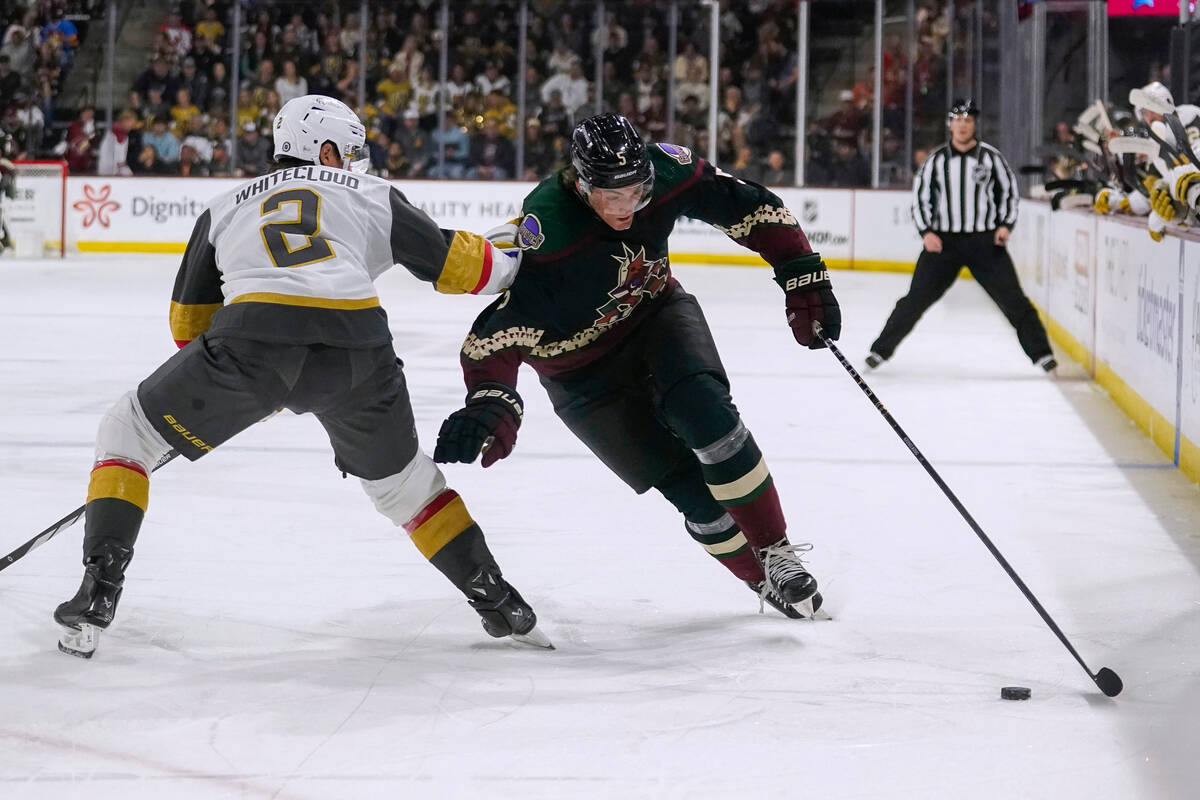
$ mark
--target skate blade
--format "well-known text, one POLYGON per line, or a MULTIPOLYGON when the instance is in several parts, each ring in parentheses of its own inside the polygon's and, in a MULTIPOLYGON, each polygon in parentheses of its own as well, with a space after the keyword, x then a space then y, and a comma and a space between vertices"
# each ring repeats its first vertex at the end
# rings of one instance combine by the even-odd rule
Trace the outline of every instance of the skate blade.
POLYGON ((536 626, 524 634, 512 633, 509 638, 515 641, 540 648, 553 650, 556 649, 551 641, 536 626))
POLYGON ((78 629, 63 625, 57 649, 66 654, 85 659, 91 659, 94 654, 101 630, 90 624, 82 623, 78 629))

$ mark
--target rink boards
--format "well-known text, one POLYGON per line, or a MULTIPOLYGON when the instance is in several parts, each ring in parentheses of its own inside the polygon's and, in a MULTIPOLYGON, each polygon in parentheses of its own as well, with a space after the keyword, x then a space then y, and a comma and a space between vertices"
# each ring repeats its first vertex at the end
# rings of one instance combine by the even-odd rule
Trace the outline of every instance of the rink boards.
POLYGON ((1052 211, 1045 203, 1025 202, 1010 247, 1026 292, 1048 319, 1051 335, 1062 348, 1078 361, 1192 481, 1200 481, 1200 336, 1200 244, 1183 231, 1154 243, 1141 219, 1100 217, 1088 211, 1052 211))

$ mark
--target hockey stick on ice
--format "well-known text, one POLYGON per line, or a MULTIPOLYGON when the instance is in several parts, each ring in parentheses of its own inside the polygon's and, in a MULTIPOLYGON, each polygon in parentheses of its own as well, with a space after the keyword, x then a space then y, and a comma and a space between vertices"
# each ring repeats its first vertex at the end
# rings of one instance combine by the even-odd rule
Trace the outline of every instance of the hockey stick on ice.
MULTIPOLYGON (((8 567, 74 524, 85 515, 86 503, 59 520, 7 555, 0 559, 0 571, 8 567)), ((152 471, 156 471, 179 455, 178 451, 172 450, 157 461, 152 471)))
POLYGON ((832 341, 823 336, 820 322, 813 321, 813 333, 824 343, 900 438, 921 465, 947 497, 956 509, 1018 587, 1045 622, 1105 695, 1109 697, 1116 697, 1123 690, 1123 681, 1113 670, 1103 666, 1098 672, 1093 673, 1059 627, 948 486, 875 395, 863 379, 832 341))

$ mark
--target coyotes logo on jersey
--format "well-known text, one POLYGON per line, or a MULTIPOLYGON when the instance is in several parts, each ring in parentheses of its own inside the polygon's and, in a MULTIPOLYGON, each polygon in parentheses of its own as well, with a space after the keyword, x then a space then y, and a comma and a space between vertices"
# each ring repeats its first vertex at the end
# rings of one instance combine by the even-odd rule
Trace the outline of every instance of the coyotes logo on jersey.
POLYGON ((598 317, 593 325, 598 328, 606 328, 628 317, 644 298, 655 298, 667 284, 669 276, 668 257, 652 260, 647 258, 644 247, 640 247, 636 252, 622 242, 623 254, 612 256, 620 264, 617 287, 609 291, 609 300, 597 309, 598 317))

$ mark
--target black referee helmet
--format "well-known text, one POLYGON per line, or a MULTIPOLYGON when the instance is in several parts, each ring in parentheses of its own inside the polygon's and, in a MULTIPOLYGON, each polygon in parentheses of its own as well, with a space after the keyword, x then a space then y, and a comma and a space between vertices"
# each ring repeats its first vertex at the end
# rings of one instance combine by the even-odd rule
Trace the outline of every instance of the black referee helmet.
POLYGON ((947 119, 961 118, 969 116, 976 118, 980 115, 980 110, 972 98, 954 100, 947 114, 947 119))

